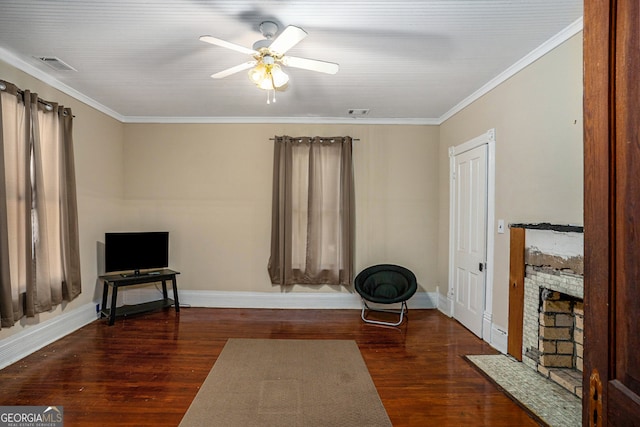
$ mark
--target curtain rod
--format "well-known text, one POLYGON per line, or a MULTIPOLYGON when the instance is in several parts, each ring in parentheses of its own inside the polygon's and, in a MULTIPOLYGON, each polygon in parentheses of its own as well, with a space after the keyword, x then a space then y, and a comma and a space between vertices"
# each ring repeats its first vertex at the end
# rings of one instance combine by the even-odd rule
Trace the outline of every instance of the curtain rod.
MULTIPOLYGON (((52 111, 53 109, 52 105, 47 101, 44 100, 39 97, 38 96, 37 101, 37 102, 44 105, 46 110, 48 111, 52 111)), ((3 82, 0 82, 0 91, 4 91, 7 87, 3 82)), ((24 90, 17 88, 16 89, 18 94, 24 97, 24 90)), ((67 114, 66 111, 62 113, 66 114, 65 115, 67 114)), ((71 116, 75 118, 75 115, 71 116)))
MULTIPOLYGON (((360 139, 356 138, 352 138, 352 141, 360 141, 360 139)), ((275 141, 276 138, 269 138, 269 140, 274 141, 275 141)), ((332 138, 327 138, 319 137, 322 139, 334 139, 332 138)), ((300 138, 292 138, 295 139, 302 139, 300 138)))

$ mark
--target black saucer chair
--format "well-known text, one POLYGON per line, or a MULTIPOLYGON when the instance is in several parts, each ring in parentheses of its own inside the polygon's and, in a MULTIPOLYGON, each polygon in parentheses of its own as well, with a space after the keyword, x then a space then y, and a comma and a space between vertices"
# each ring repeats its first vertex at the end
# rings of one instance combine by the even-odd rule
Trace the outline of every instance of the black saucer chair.
POLYGON ((363 305, 361 315, 363 322, 381 325, 394 326, 400 325, 403 321, 404 315, 408 310, 406 301, 414 295, 417 289, 417 281, 415 275, 408 269, 397 265, 387 264, 381 264, 368 267, 359 273, 356 277, 354 283, 356 292, 361 296, 363 305), (372 311, 394 313, 399 315, 399 319, 396 323, 369 319, 366 315, 368 311, 372 311), (400 303, 400 309, 391 309, 371 308, 368 303, 383 304, 391 304, 400 303))

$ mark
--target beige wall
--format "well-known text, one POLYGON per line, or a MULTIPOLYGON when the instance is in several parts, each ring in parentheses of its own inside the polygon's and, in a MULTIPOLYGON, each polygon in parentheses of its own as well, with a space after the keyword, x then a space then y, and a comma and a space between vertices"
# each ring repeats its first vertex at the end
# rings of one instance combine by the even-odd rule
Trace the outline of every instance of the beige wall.
MULTIPOLYGON (((495 127, 496 139, 496 172, 495 205, 496 221, 503 218, 506 223, 549 222, 563 224, 583 224, 582 77, 582 32, 552 51, 448 120, 440 126, 440 144, 439 163, 440 167, 439 208, 440 212, 438 278, 441 292, 447 289, 448 275, 448 234, 449 222, 448 147, 458 145, 495 127)), ((508 324, 509 230, 504 234, 495 234, 495 252, 493 303, 493 323, 506 330, 508 324)))
MULTIPOLYGON (((405 265, 415 272, 422 290, 434 292, 436 279, 438 204, 437 186, 438 128, 433 126, 313 125, 276 124, 125 124, 124 136, 126 229, 165 229, 170 231, 170 265, 181 272, 180 288, 192 290, 279 292, 280 288, 271 285, 266 268, 269 257, 273 144, 269 139, 275 135, 348 135, 361 140, 354 143, 356 199, 356 271, 375 263, 387 262, 405 265)), ((328 288, 296 287, 301 292, 332 292, 328 288)))
POLYGON ((82 294, 70 303, 59 306, 51 312, 43 313, 33 318, 23 318, 15 327, 0 329, 0 340, 22 331, 30 325, 35 325, 98 299, 97 276, 97 243, 104 240, 104 229, 120 225, 122 199, 124 184, 124 169, 122 159, 123 124, 32 77, 0 61, 0 78, 15 84, 22 89, 28 89, 39 94, 41 98, 59 103, 72 108, 74 116, 74 144, 78 202, 82 284, 82 294))
MULTIPOLYGON (((96 276, 101 270, 98 260, 98 247, 106 231, 165 229, 171 231, 171 266, 181 271, 180 286, 186 290, 281 291, 270 284, 265 268, 269 257, 272 148, 269 138, 275 135, 350 135, 361 140, 354 145, 357 214, 356 271, 381 261, 402 264, 415 271, 422 291, 446 290, 448 281, 448 148, 496 128, 496 218, 511 222, 548 222, 582 224, 582 77, 581 37, 580 33, 439 126, 244 124, 123 124, 1 62, 0 77, 72 108, 75 115, 74 132, 80 225, 83 294, 70 304, 0 331, 0 339, 69 310, 100 299, 96 276)), ((508 233, 495 235, 493 322, 506 330, 508 315, 508 233)), ((330 292, 336 290, 296 287, 298 292, 330 292)))

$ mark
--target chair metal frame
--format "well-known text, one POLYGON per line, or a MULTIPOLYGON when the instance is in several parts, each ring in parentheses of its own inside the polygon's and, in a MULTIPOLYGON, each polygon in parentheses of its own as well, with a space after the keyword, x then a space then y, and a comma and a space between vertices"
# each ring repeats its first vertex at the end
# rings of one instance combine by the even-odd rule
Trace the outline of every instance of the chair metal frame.
POLYGON ((366 300, 362 297, 362 308, 361 317, 364 322, 372 324, 390 326, 397 326, 401 325, 404 319, 405 313, 406 313, 408 318, 408 307, 406 301, 402 301, 400 309, 386 309, 372 308, 368 305, 366 300), (388 322, 377 320, 372 320, 366 317, 366 311, 377 312, 381 312, 397 314, 400 316, 398 322, 388 322))

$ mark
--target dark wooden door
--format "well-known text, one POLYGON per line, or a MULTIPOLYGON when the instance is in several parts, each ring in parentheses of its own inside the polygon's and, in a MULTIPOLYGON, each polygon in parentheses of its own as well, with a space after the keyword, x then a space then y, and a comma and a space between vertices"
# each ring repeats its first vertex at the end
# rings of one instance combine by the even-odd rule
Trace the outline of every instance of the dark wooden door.
POLYGON ((584 92, 585 146, 585 339, 583 421, 584 426, 640 426, 640 295, 640 6, 638 0, 586 0, 584 18, 584 92))

